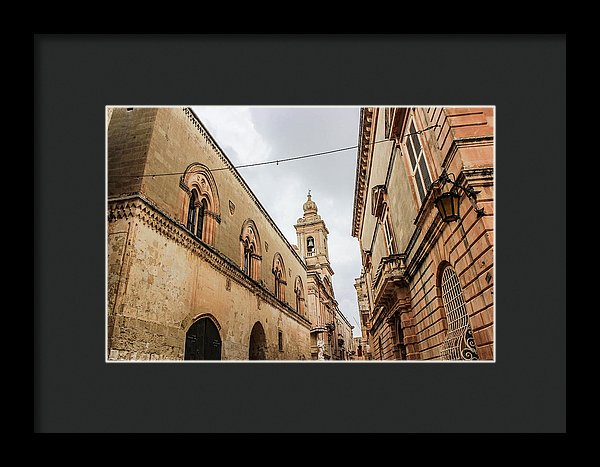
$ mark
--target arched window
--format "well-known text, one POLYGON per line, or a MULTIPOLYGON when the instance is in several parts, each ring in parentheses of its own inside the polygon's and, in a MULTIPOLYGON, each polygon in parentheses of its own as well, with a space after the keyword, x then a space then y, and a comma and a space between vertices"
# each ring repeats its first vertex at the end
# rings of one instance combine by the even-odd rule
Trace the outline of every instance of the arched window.
POLYGON ((274 290, 275 296, 279 299, 283 301, 285 300, 285 285, 287 284, 285 274, 285 266, 282 258, 280 254, 276 253, 274 257, 272 270, 274 277, 274 290))
POLYGON ((442 358, 445 360, 478 360, 478 356, 466 308, 462 289, 457 275, 452 267, 447 264, 442 268, 441 275, 440 284, 442 300, 445 311, 448 326, 447 335, 442 347, 442 358))
POLYGON ((196 163, 190 165, 180 179, 180 186, 182 189, 182 203, 186 211, 184 211, 186 226, 189 231, 197 238, 208 244, 214 244, 216 229, 217 224, 221 223, 219 199, 216 184, 209 170, 202 164, 196 163))
POLYGON ((240 236, 240 265, 244 272, 251 278, 257 281, 260 280, 261 262, 261 247, 260 238, 255 223, 251 219, 247 219, 243 224, 240 236))
POLYGON ((299 276, 296 278, 294 290, 296 301, 296 311, 299 315, 304 316, 305 314, 305 305, 304 290, 301 278, 299 276))
POLYGON ((311 256, 315 254, 315 246, 314 239, 312 236, 308 236, 310 237, 307 237, 307 256, 311 256))
POLYGON ((195 188, 191 190, 190 200, 188 208, 187 225, 188 230, 196 237, 201 240, 206 242, 207 239, 203 236, 203 232, 205 232, 205 214, 208 213, 208 204, 205 197, 200 198, 199 191, 195 188))

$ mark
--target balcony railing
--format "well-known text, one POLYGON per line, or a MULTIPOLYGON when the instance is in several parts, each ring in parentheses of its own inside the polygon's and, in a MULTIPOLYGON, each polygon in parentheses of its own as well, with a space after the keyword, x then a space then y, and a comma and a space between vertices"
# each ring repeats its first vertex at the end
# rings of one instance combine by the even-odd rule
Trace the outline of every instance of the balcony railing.
POLYGON ((380 305, 382 299, 392 293, 394 288, 408 285, 404 275, 406 269, 405 260, 405 255, 401 254, 393 254, 381 259, 372 281, 372 289, 374 293, 375 301, 375 305, 380 305))

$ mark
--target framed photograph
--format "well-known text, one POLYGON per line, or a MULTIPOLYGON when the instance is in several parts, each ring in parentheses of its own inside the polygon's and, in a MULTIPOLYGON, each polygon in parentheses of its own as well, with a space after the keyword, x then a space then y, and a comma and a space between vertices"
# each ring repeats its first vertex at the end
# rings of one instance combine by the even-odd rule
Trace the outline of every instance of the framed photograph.
POLYGON ((213 362, 218 361, 339 362, 494 362, 494 130, 494 107, 390 106, 252 106, 122 106, 107 106, 107 361, 213 362))

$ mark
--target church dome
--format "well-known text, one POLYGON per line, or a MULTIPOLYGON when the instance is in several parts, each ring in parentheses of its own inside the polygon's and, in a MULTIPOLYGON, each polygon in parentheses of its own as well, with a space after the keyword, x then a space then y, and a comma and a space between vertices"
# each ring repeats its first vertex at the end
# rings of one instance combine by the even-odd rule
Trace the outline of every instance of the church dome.
POLYGON ((317 208, 316 204, 311 198, 310 189, 307 196, 307 200, 303 205, 303 209, 305 214, 309 214, 312 213, 316 214, 317 212, 317 208))

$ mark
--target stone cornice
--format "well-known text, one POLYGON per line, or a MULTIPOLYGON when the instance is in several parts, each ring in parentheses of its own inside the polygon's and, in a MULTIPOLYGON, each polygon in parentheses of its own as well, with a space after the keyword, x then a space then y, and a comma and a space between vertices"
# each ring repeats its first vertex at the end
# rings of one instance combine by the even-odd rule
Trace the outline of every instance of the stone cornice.
POLYGON ((453 139, 450 147, 447 153, 442 162, 442 168, 448 168, 452 162, 459 149, 466 147, 488 146, 494 144, 494 136, 490 135, 484 136, 464 137, 456 139, 453 139))
POLYGON ((339 309, 336 309, 336 312, 350 328, 353 329, 354 327, 349 321, 343 313, 339 309))
POLYGON ((200 120, 191 107, 184 107, 183 111, 190 121, 198 131, 205 141, 219 157, 224 164, 246 192, 269 223, 288 247, 291 253, 298 259, 301 264, 305 264, 287 239, 275 223, 242 177, 220 147, 216 141, 200 120))
POLYGON ((361 108, 359 123, 359 141, 357 155, 356 173, 354 199, 352 226, 352 236, 358 237, 364 208, 366 192, 365 192, 368 181, 368 163, 370 154, 373 149, 372 143, 374 124, 373 118, 374 108, 361 108))
POLYGON ((236 263, 215 248, 200 241, 196 238, 179 222, 160 210, 149 200, 139 194, 108 199, 107 218, 109 223, 122 219, 135 218, 148 227, 181 246, 208 263, 212 267, 240 285, 248 289, 262 300, 279 309, 295 320, 310 327, 310 321, 296 313, 294 309, 287 303, 280 301, 262 284, 249 278, 236 263))

